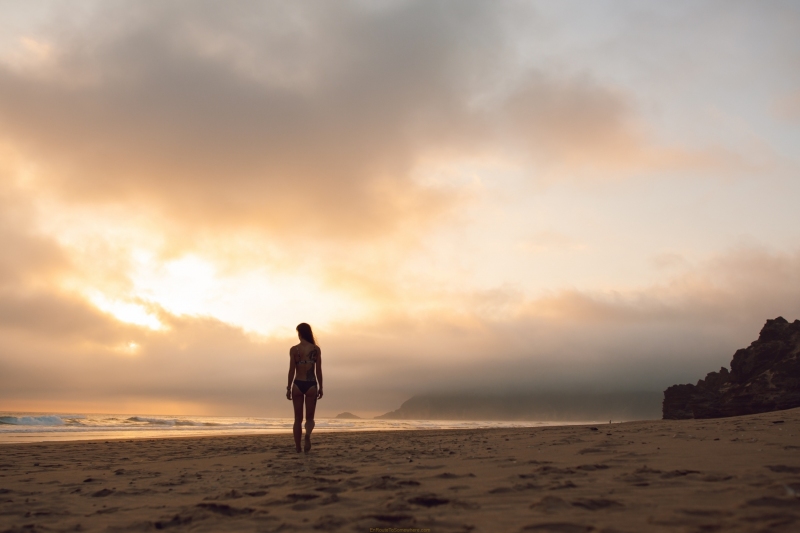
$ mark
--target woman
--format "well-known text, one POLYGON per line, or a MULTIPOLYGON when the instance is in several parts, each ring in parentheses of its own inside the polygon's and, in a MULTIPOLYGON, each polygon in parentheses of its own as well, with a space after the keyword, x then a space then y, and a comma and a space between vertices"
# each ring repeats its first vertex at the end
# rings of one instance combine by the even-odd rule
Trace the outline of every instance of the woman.
POLYGON ((311 327, 305 323, 301 323, 296 328, 300 343, 290 349, 290 365, 286 398, 293 401, 295 418, 293 430, 297 453, 301 451, 302 422, 303 418, 303 407, 304 401, 306 406, 306 431, 304 451, 308 453, 311 448, 310 436, 315 425, 314 418, 316 403, 323 395, 323 387, 321 364, 321 352, 315 341, 311 327))

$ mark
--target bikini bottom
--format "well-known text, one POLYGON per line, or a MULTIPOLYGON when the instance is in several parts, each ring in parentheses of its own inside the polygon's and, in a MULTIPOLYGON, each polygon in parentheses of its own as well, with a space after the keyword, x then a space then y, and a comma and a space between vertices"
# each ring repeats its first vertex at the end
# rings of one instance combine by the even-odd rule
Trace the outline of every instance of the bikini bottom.
POLYGON ((317 386, 317 382, 313 380, 302 380, 294 379, 294 383, 303 394, 306 394, 308 390, 317 386))

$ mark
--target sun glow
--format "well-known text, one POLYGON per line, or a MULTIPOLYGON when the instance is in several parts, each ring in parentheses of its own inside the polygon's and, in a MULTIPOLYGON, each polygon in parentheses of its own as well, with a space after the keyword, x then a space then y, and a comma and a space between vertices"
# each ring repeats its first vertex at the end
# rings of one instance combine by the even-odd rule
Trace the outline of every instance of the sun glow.
POLYGON ((140 348, 139 344, 131 341, 131 342, 124 343, 115 348, 115 352, 128 356, 134 356, 139 352, 140 348))
POLYGON ((323 328, 334 321, 354 319, 366 313, 366 306, 352 295, 323 285, 308 275, 281 272, 262 266, 255 266, 232 273, 221 272, 211 259, 192 254, 164 262, 158 260, 155 255, 140 250, 131 254, 135 265, 131 278, 133 283, 132 298, 155 303, 168 312, 178 315, 209 316, 265 336, 293 334, 295 323, 305 321, 323 328))
MULTIPOLYGON (((90 296, 90 301, 99 309, 113 316, 118 320, 122 322, 144 326, 154 330, 164 329, 164 325, 160 322, 156 316, 149 312, 145 306, 141 304, 127 301, 110 299, 101 293, 97 292, 90 296)), ((132 343, 133 347, 137 346, 132 343)))

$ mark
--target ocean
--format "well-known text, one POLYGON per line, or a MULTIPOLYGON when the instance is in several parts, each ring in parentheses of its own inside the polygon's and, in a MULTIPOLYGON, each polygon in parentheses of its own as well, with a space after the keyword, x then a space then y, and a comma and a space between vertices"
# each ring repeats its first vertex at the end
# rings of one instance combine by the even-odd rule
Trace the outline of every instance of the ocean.
MULTIPOLYGON (((101 440, 198 436, 291 433, 294 419, 283 418, 140 415, 124 414, 0 413, 0 444, 10 443, 79 440, 101 440)), ((320 418, 316 420, 315 432, 338 431, 384 431, 430 429, 461 429, 507 427, 534 427, 576 424, 576 422, 492 421, 393 420, 320 418)))

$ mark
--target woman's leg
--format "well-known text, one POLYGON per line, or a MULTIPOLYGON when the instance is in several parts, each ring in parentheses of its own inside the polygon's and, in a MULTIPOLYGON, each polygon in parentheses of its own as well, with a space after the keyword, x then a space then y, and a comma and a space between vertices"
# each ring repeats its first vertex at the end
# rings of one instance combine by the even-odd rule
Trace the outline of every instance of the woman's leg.
POLYGON ((302 423, 303 417, 303 406, 305 395, 301 392, 297 386, 297 385, 292 384, 292 398, 295 418, 293 428, 293 434, 297 452, 301 452, 302 423))
POLYGON ((311 449, 311 444, 310 437, 315 425, 314 417, 315 415, 315 410, 317 399, 317 387, 311 387, 305 396, 306 412, 306 430, 304 451, 307 452, 311 449))

